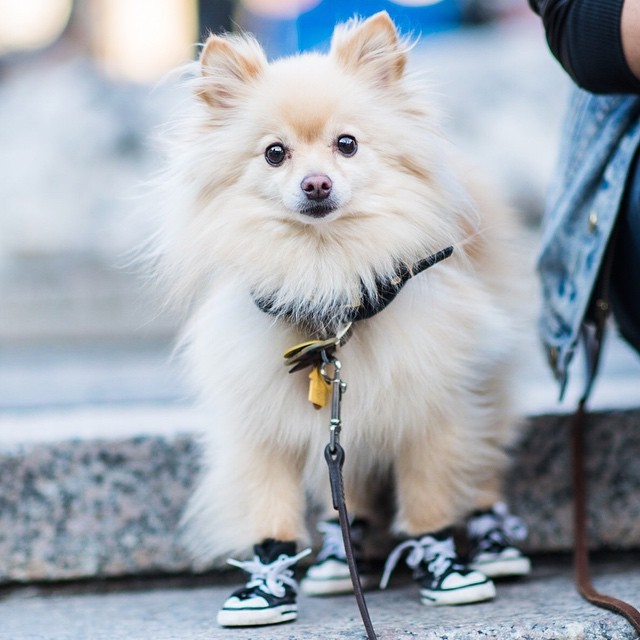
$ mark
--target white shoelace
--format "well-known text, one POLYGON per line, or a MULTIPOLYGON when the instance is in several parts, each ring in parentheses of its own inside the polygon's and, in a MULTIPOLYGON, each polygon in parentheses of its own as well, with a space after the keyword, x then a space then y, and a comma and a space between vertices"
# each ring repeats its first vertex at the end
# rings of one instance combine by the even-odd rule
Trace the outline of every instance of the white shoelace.
POLYGON ((428 535, 418 539, 410 539, 395 547, 388 556, 380 584, 381 590, 386 588, 392 573, 405 550, 412 549, 404 562, 411 568, 415 570, 423 562, 427 563, 428 569, 435 577, 439 577, 451 566, 452 562, 457 556, 452 537, 440 541, 428 535))
POLYGON ((495 530, 501 531, 509 541, 521 541, 526 538, 528 531, 526 524, 522 519, 510 513, 504 502, 499 502, 493 505, 492 512, 470 519, 468 526, 468 533, 470 537, 477 539, 481 539, 495 530))
POLYGON ((227 563, 243 570, 250 574, 250 580, 246 583, 246 588, 258 588, 277 597, 283 597, 285 593, 285 584, 297 591, 297 583, 294 577, 294 573, 290 568, 302 558, 310 554, 312 549, 308 548, 293 556, 282 555, 269 564, 264 564, 256 554, 252 560, 240 561, 228 558, 227 563))
POLYGON ((346 560, 346 554, 340 526, 338 523, 322 521, 317 524, 317 530, 323 534, 322 547, 317 556, 317 562, 321 562, 332 556, 342 560, 346 560))

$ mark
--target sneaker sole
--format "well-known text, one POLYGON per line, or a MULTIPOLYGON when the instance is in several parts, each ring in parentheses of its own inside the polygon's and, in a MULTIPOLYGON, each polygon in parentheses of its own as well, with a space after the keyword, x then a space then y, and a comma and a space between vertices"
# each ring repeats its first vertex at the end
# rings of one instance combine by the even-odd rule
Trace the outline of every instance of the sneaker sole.
POLYGON ((297 617, 297 605, 288 604, 275 607, 250 609, 220 609, 217 616, 217 621, 219 625, 225 627, 248 626, 256 626, 278 624, 295 620, 297 617))
MULTIPOLYGON (((318 579, 305 578, 301 581, 300 586, 301 592, 310 597, 348 594, 353 592, 353 586, 350 577, 345 578, 325 579, 322 580, 318 579)), ((371 589, 377 582, 370 577, 360 575, 361 587, 366 590, 371 589)))
POLYGON ((486 582, 460 587, 456 589, 442 590, 435 591, 424 589, 420 589, 422 603, 427 606, 455 605, 475 603, 493 599, 496 594, 495 586, 491 580, 487 580, 486 582))
POLYGON ((490 578, 513 577, 525 576, 531 573, 531 563, 529 558, 525 557, 519 558, 505 559, 493 561, 489 561, 482 563, 473 563, 468 566, 473 569, 479 571, 490 578))

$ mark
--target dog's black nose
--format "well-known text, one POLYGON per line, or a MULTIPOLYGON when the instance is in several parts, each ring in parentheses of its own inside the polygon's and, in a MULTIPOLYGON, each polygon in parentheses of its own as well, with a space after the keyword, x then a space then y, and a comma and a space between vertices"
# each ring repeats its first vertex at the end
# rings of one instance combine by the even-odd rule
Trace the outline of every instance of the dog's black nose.
POLYGON ((314 174, 305 177, 301 183, 301 189, 309 200, 324 200, 330 195, 332 188, 332 182, 329 176, 321 174, 314 174))

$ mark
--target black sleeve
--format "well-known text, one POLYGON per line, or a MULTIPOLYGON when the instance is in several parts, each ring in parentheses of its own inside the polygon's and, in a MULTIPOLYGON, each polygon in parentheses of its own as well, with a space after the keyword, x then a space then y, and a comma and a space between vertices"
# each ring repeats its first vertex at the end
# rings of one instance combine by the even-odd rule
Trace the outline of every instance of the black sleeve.
POLYGON ((567 72, 579 86, 594 93, 640 93, 640 81, 631 71, 623 53, 621 34, 621 14, 624 0, 528 0, 531 7, 542 18, 549 46, 552 52, 567 72))

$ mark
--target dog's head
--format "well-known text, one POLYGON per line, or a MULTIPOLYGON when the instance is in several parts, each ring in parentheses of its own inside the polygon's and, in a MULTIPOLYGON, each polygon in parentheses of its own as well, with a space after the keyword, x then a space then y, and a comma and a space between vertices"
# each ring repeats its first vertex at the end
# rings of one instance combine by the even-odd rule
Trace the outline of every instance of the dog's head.
POLYGON ((406 74, 408 42, 400 36, 388 15, 383 12, 362 21, 354 20, 335 29, 328 54, 310 53, 268 62, 257 40, 245 35, 210 36, 201 51, 199 76, 194 81, 196 113, 190 116, 167 175, 165 208, 182 217, 178 229, 183 242, 170 260, 174 271, 182 270, 186 287, 197 286, 198 276, 221 268, 245 279, 252 290, 266 295, 276 290, 283 300, 308 296, 329 301, 340 293, 349 296, 382 274, 392 273, 399 261, 412 263, 456 241, 465 197, 449 173, 432 112, 406 74))
POLYGON ((400 83, 406 64, 406 49, 387 13, 379 13, 363 22, 356 22, 336 28, 328 56, 313 54, 284 59, 268 64, 262 49, 255 41, 247 37, 211 36, 205 44, 200 59, 202 78, 197 91, 211 117, 210 125, 227 129, 231 145, 238 145, 236 152, 243 154, 241 180, 246 191, 271 204, 273 215, 301 223, 322 224, 346 214, 369 208, 376 184, 383 182, 381 174, 391 169, 394 154, 400 153, 396 144, 382 150, 385 124, 380 103, 397 99, 402 91, 400 83))

